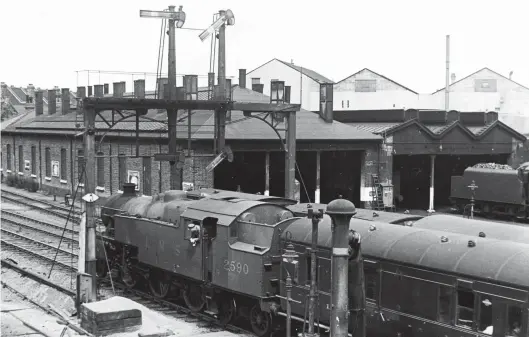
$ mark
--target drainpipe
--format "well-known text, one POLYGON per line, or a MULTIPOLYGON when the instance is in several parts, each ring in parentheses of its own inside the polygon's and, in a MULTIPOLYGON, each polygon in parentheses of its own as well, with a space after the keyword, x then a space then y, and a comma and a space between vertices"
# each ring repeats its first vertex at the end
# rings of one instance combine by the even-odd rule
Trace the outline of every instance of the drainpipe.
POLYGON ((39 175, 39 189, 42 190, 42 147, 41 140, 39 140, 39 175))
POLYGON ((70 192, 73 199, 74 191, 74 174, 73 155, 73 138, 74 137, 70 138, 70 166, 71 192, 70 192))

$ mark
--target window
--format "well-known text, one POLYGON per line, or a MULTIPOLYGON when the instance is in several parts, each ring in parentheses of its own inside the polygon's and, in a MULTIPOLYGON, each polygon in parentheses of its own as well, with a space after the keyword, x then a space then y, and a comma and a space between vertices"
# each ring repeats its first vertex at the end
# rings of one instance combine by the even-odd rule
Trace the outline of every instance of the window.
POLYGON ((50 148, 45 148, 45 176, 47 177, 51 177, 51 157, 50 148))
POLYGON ((83 172, 84 170, 84 152, 82 149, 78 149, 77 158, 77 175, 79 183, 81 183, 85 180, 83 178, 84 176, 83 172))
POLYGON ((439 306, 438 321, 444 323, 451 324, 451 315, 452 301, 454 290, 453 288, 448 286, 440 285, 439 288, 439 306))
POLYGON ((376 92, 376 80, 372 79, 359 79, 355 80, 355 92, 376 92))
POLYGON ((18 170, 19 172, 23 172, 24 171, 24 167, 23 150, 23 146, 21 145, 19 145, 18 150, 18 170))
POLYGON ((36 175, 36 146, 32 146, 31 149, 31 173, 34 175, 36 175))
MULTIPOLYGON (((307 278, 306 278, 308 283, 310 283, 312 280, 312 274, 311 270, 312 267, 311 262, 312 264, 312 259, 310 254, 308 254, 306 258, 306 264, 307 278)), ((316 256, 316 280, 318 280, 318 260, 316 256)))
POLYGON ((104 162, 104 158, 101 156, 104 156, 103 152, 99 152, 98 151, 96 160, 97 166, 97 186, 101 187, 105 187, 105 177, 104 162))
POLYGON ((344 100, 341 101, 342 108, 344 108, 344 100))
POLYGON ((349 100, 347 100, 347 108, 349 108, 349 100))
POLYGON ((7 166, 7 170, 11 170, 12 168, 12 164, 11 159, 12 161, 11 152, 11 144, 7 144, 6 147, 6 153, 7 151, 6 157, 7 162, 6 164, 7 166))
POLYGON ((255 84, 260 84, 260 78, 252 78, 252 85, 255 84))
POLYGON ((475 79, 474 82, 475 88, 475 92, 496 92, 497 90, 497 83, 496 79, 475 79))
POLYGON ((65 148, 61 148, 61 152, 60 161, 61 159, 60 166, 60 179, 63 180, 67 180, 67 166, 66 168, 67 163, 66 150, 65 148))
POLYGON ((377 285, 379 277, 378 271, 377 271, 376 267, 372 266, 366 266, 365 269, 365 284, 366 298, 375 301, 377 301, 377 285))
POLYGON ((473 325, 474 305, 474 294, 472 291, 459 289, 457 292, 457 311, 456 324, 465 328, 472 329, 473 325))
POLYGON ((521 335, 522 310, 520 306, 509 305, 507 311, 507 324, 505 327, 505 336, 514 337, 522 336, 521 335))
POLYGON ((480 310, 479 328, 478 326, 479 331, 484 333, 488 335, 492 335, 493 318, 492 313, 493 315, 492 304, 492 299, 485 296, 481 296, 480 301, 480 310))

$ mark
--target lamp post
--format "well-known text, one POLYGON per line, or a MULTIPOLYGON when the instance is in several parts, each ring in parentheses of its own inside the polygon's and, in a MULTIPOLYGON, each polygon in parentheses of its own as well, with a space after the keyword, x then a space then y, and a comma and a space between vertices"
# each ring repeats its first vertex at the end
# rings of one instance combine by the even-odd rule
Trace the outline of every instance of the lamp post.
MULTIPOLYGON (((287 312, 286 329, 287 337, 291 337, 291 303, 292 279, 289 271, 286 267, 285 270, 287 275, 286 278, 286 300, 287 312)), ((282 256, 283 262, 287 265, 291 265, 297 260, 298 256, 294 249, 293 245, 289 243, 286 248, 284 253, 282 256)))
POLYGON ((317 268, 316 259, 316 255, 318 236, 318 226, 323 216, 323 211, 322 209, 314 211, 311 204, 307 205, 308 211, 308 218, 312 220, 312 245, 310 250, 311 258, 311 280, 309 296, 309 317, 308 332, 303 336, 308 337, 317 337, 318 335, 314 330, 317 293, 317 285, 316 272, 317 268))
POLYGON ((466 186, 471 189, 471 194, 472 192, 471 199, 471 211, 470 216, 472 220, 473 218, 474 213, 475 197, 475 189, 479 188, 478 187, 475 183, 474 179, 471 184, 472 185, 466 186))

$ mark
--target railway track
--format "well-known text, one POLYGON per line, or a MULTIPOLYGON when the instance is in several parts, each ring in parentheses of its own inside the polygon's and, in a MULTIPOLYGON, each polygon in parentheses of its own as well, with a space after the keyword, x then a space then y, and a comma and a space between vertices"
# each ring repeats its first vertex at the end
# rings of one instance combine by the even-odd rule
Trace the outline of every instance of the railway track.
POLYGON ((43 200, 35 200, 28 196, 10 191, 2 190, 1 193, 1 198, 15 203, 19 203, 37 210, 42 212, 46 214, 52 215, 64 219, 70 219, 68 221, 79 222, 81 213, 75 209, 70 212, 70 208, 63 207, 43 200))
POLYGON ((77 271, 76 264, 77 266, 77 254, 60 249, 57 251, 57 247, 52 246, 36 240, 20 236, 16 233, 10 232, 2 229, 2 238, 0 239, 2 250, 13 250, 22 255, 31 256, 31 257, 50 265, 54 263, 58 267, 62 268, 62 269, 71 273, 77 271), (70 265, 73 258, 74 260, 74 266, 70 265), (57 254, 57 259, 55 259, 56 252, 57 254))
POLYGON ((64 229, 64 227, 56 225, 32 218, 24 215, 9 211, 1 210, 2 218, 2 223, 22 228, 31 232, 42 234, 47 237, 57 240, 61 240, 66 244, 72 244, 76 247, 78 247, 78 231, 69 229, 64 229), (64 237, 63 234, 63 229, 64 231, 64 237))

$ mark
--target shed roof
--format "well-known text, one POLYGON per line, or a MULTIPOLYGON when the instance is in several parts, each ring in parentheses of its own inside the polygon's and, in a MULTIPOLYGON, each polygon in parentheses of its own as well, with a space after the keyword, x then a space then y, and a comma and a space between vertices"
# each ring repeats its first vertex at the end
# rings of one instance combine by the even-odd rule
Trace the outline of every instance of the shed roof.
MULTIPOLYGON (((296 138, 300 140, 363 141, 380 141, 383 137, 361 130, 355 130, 340 122, 327 123, 316 114, 302 109, 297 114, 296 138)), ((31 116, 8 126, 4 131, 42 133, 51 134, 55 132, 74 134, 80 132, 75 123, 82 123, 82 117, 78 117, 75 111, 65 115, 57 114, 51 115, 31 116)), ((258 119, 245 117, 241 111, 231 111, 231 121, 226 122, 226 140, 278 140, 278 136, 270 126, 258 119)), ((140 116, 140 136, 162 138, 167 136, 167 115, 165 111, 159 112, 153 108, 144 116, 140 116)), ((191 114, 191 138, 198 140, 212 140, 214 135, 214 116, 212 111, 195 110, 191 114)), ((234 85, 233 92, 233 100, 241 102, 250 102, 269 103, 269 97, 260 93, 234 85)), ((135 118, 130 118, 115 125, 107 135, 120 135, 133 136, 135 131, 135 118)), ((177 127, 177 138, 182 139, 188 138, 188 112, 180 111, 177 127)), ((109 128, 102 118, 96 117, 96 126, 98 130, 105 131, 109 128)), ((103 111, 102 116, 108 121, 112 120, 112 111, 103 111)), ((279 131, 280 136, 284 139, 285 131, 279 131)), ((279 129, 284 129, 284 125, 279 125, 279 129)), ((123 111, 123 115, 127 115, 128 111, 123 111)), ((115 114, 116 120, 121 117, 115 114)))
MULTIPOLYGON (((448 272, 488 281, 496 281, 501 283, 524 287, 529 287, 529 263, 529 246, 524 244, 445 232, 412 227, 400 226, 384 223, 352 219, 349 228, 358 232, 362 239, 363 256, 388 260, 422 267, 442 272, 448 272), (476 244, 474 248, 468 246, 468 240, 473 240, 476 244), (443 236, 448 238, 448 242, 440 242, 443 236)), ((289 235, 292 242, 300 242, 307 245, 311 243, 311 224, 309 219, 303 218, 292 223, 282 235, 284 241, 289 235)), ((319 226, 318 244, 323 247, 330 247, 332 238, 331 223, 329 216, 325 215, 319 226)))
POLYGON ((271 62, 276 61, 281 63, 305 75, 315 81, 319 83, 334 83, 333 81, 326 77, 312 70, 305 67, 300 66, 274 58, 274 59, 271 60, 267 62, 248 72, 247 75, 249 75, 254 71, 266 65, 271 62))
POLYGON ((375 72, 367 68, 364 68, 350 75, 338 82, 337 83, 337 84, 346 80, 364 71, 367 71, 372 73, 388 81, 393 83, 398 86, 406 90, 416 94, 418 95, 418 92, 415 91, 391 79, 385 76, 375 72))

